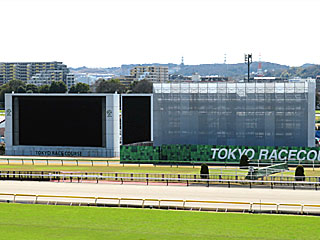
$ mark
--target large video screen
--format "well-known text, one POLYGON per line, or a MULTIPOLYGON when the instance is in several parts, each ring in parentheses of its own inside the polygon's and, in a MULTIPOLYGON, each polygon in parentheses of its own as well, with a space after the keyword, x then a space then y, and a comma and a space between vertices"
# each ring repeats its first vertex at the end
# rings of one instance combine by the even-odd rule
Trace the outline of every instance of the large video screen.
POLYGON ((122 99, 122 140, 122 144, 128 144, 140 142, 151 141, 151 96, 123 96, 122 99))
POLYGON ((73 96, 17 96, 13 98, 13 128, 15 132, 20 134, 14 134, 14 145, 56 146, 70 146, 93 147, 105 147, 105 120, 104 116, 105 102, 105 97, 73 96))

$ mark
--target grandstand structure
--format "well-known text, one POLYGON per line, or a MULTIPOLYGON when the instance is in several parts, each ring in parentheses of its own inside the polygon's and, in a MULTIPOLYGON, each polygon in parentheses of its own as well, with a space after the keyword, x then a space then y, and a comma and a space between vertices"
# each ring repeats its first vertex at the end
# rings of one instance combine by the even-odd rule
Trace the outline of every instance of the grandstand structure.
POLYGON ((289 159, 289 165, 307 161, 311 165, 320 160, 320 151, 314 147, 315 123, 315 82, 275 83, 215 83, 154 83, 154 94, 124 94, 121 99, 122 108, 120 116, 120 94, 6 94, 6 154, 12 155, 64 156, 71 157, 114 157, 120 155, 120 141, 122 137, 121 161, 176 161, 229 163, 236 164, 244 153, 251 159, 272 160, 278 163, 289 159))

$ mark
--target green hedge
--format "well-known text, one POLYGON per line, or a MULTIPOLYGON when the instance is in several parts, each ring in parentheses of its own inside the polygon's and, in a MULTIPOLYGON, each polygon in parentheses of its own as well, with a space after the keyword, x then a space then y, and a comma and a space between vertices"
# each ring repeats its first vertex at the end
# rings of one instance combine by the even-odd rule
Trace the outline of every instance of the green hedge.
POLYGON ((121 146, 120 151, 120 157, 121 161, 128 161, 147 160, 151 160, 151 161, 160 159, 160 147, 146 146, 121 146))
MULTIPOLYGON (((238 148, 242 152, 247 149, 252 149, 255 153, 253 159, 259 159, 260 150, 264 149, 269 151, 269 155, 276 148, 278 152, 284 149, 288 151, 291 150, 304 150, 306 151, 317 150, 318 156, 315 163, 319 164, 319 160, 320 155, 319 148, 314 147, 310 148, 306 147, 275 147, 253 146, 232 146, 210 145, 162 145, 161 147, 143 146, 121 146, 120 151, 120 160, 123 162, 139 162, 139 160, 147 161, 150 160, 150 163, 157 162, 180 162, 193 163, 200 162, 198 163, 209 162, 222 163, 239 164, 240 158, 240 154, 238 148), (227 151, 231 151, 235 150, 233 154, 234 158, 230 157, 224 158, 222 154, 220 160, 217 153, 213 159, 213 148, 222 149, 227 149, 227 151)), ((306 160, 301 160, 300 164, 312 164, 314 161, 306 160)), ((272 160, 272 164, 282 163, 284 160, 272 160)), ((289 164, 299 164, 298 160, 289 160, 289 164)), ((271 163, 270 159, 265 160, 260 160, 260 163, 271 163)), ((252 160, 250 161, 254 162, 257 160, 252 160)))

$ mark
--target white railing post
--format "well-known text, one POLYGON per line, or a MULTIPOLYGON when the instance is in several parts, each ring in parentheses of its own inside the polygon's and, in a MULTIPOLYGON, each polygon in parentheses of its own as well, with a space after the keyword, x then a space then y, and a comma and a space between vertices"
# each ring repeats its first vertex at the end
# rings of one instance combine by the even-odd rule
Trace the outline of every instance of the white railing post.
POLYGON ((315 160, 313 160, 313 172, 314 170, 314 164, 315 160))

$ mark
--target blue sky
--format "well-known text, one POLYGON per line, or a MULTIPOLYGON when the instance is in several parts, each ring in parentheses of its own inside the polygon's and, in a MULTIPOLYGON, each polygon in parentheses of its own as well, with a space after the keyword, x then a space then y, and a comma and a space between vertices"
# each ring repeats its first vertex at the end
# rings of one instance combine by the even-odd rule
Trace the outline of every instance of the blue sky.
POLYGON ((244 53, 253 53, 254 60, 258 60, 260 52, 262 61, 274 62, 294 66, 298 66, 305 63, 313 63, 320 64, 320 49, 319 45, 320 35, 318 28, 320 22, 319 17, 320 1, 311 0, 169 0, 47 0, 0 0, 0 20, 1 24, 0 53, 0 61, 62 61, 72 67, 86 66, 93 67, 109 67, 132 63, 179 63, 184 55, 185 64, 216 63, 222 63, 224 59, 224 54, 227 54, 227 63, 237 63, 243 61, 244 53))

